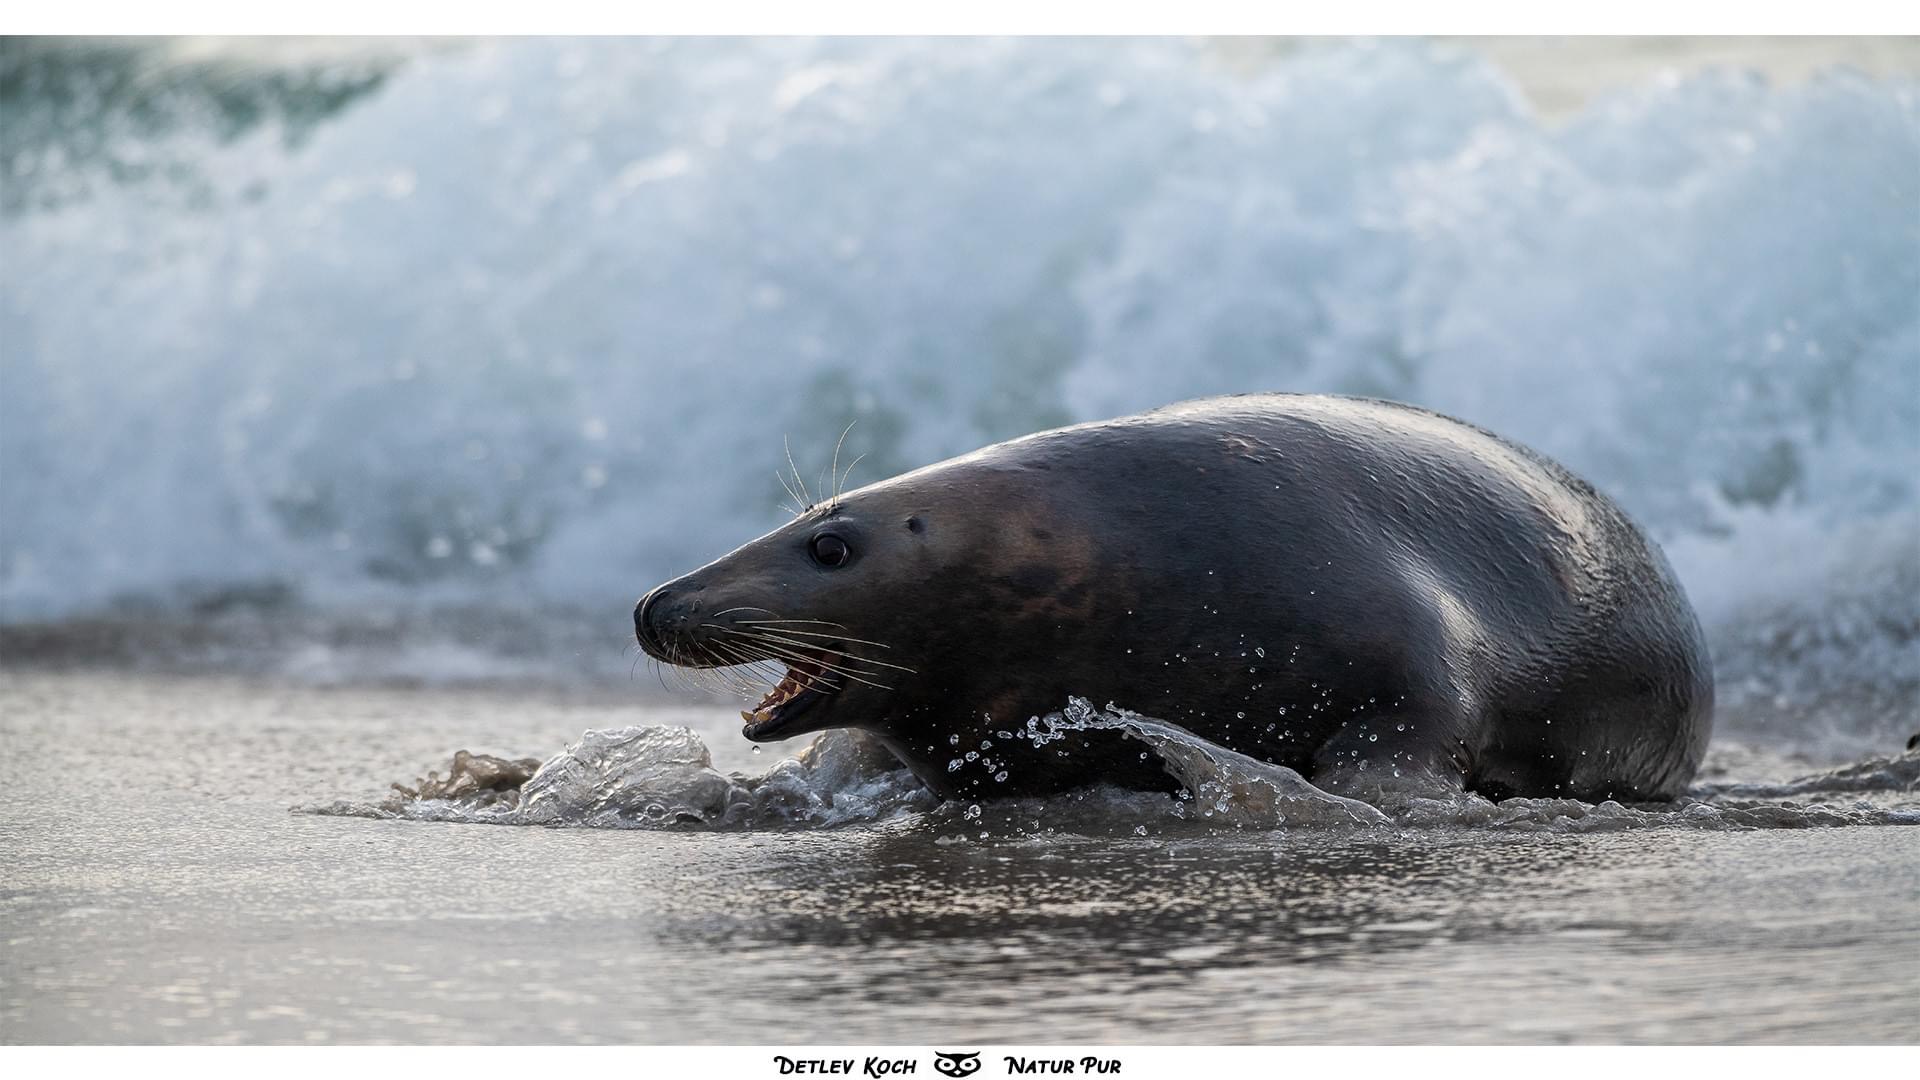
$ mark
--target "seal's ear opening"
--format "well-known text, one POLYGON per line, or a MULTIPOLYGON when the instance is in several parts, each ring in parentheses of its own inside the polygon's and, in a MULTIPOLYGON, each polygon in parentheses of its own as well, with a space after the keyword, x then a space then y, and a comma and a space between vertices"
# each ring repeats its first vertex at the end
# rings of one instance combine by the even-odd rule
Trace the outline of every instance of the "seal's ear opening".
POLYGON ((918 534, 923 532, 925 528, 924 523, 919 516, 916 515, 907 517, 905 524, 908 531, 918 534))

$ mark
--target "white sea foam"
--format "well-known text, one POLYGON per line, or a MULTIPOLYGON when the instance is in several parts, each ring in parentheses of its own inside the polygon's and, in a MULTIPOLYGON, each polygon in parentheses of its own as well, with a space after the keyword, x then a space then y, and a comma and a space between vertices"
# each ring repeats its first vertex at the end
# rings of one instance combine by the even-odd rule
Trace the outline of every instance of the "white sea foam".
POLYGON ((1662 539, 1710 628, 1726 701, 1782 702, 1789 713, 1844 686, 1872 688, 1848 709, 1861 746, 1911 726, 1920 679, 1920 106, 1915 85, 1834 73, 1789 89, 1722 72, 1605 98, 1558 128, 1541 123, 1498 71, 1465 54, 1418 42, 1310 47, 1248 74, 1188 41, 594 41, 526 40, 424 53, 293 142, 271 125, 225 137, 197 128, 95 131, 127 154, 158 153, 196 180, 191 199, 158 179, 75 186, 80 144, 11 149, 9 192, 83 191, 0 216, 0 618, 56 618, 261 581, 291 583, 312 606, 565 603, 604 609, 775 524, 782 434, 813 470, 851 418, 847 457, 867 453, 856 483, 1039 427, 1215 392, 1276 389, 1378 393, 1435 406, 1539 446, 1617 496, 1662 539))

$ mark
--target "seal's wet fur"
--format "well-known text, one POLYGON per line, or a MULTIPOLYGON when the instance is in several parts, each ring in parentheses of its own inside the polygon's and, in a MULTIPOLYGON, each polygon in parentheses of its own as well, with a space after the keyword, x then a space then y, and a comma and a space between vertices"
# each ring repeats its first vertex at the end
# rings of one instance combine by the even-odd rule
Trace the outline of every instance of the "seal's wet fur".
POLYGON ((827 656, 862 682, 821 670, 836 690, 809 698, 796 716, 748 726, 749 738, 783 738, 832 726, 871 730, 926 783, 948 798, 1044 793, 1097 783, 1160 789, 1172 784, 1151 753, 1111 731, 1082 731, 1039 745, 1019 734, 1029 718, 1059 710, 1072 695, 1166 719, 1233 750, 1300 770, 1323 787, 1363 795, 1400 784, 1462 785, 1485 794, 1664 800, 1684 790, 1709 739, 1713 694, 1709 657, 1695 616, 1660 551, 1610 499, 1544 456, 1455 419, 1383 400, 1307 395, 1254 395, 1204 400, 1013 440, 857 490, 649 594, 635 610, 639 640, 657 658, 708 665, 748 653, 757 634, 768 656, 827 656), (850 551, 842 565, 822 566, 814 545, 829 533, 850 551))

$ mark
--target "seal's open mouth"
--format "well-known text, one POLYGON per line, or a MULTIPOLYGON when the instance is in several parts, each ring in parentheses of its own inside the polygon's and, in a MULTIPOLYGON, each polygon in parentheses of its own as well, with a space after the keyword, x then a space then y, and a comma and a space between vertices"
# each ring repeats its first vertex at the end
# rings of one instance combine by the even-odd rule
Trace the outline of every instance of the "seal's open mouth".
POLYGON ((829 653, 816 660, 791 660, 785 678, 751 710, 740 713, 745 724, 743 735, 751 741, 765 741, 779 737, 780 732, 792 726, 800 716, 840 689, 842 683, 831 669, 842 659, 838 654, 829 653))

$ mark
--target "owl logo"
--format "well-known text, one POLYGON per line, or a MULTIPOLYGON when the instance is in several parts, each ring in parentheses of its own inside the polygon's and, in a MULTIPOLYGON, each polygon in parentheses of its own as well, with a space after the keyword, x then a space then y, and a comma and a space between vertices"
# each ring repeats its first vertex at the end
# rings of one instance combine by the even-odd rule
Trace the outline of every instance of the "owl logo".
POLYGON ((935 1068, 944 1075, 957 1078, 970 1076, 980 1068, 979 1052, 959 1053, 936 1052, 935 1068))

